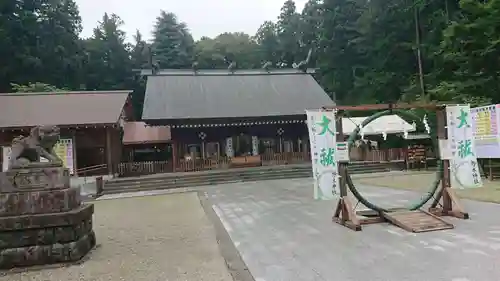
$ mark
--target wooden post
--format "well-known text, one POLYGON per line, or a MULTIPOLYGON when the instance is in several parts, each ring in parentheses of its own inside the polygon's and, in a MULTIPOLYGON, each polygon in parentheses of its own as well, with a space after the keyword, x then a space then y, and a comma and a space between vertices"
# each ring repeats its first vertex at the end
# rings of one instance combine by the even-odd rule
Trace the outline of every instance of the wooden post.
POLYGON ((490 181, 493 181, 494 179, 493 174, 492 159, 490 158, 488 159, 488 163, 489 169, 488 167, 489 172, 488 177, 490 181))
POLYGON ((72 144, 73 162, 73 166, 74 176, 78 176, 77 172, 78 168, 77 159, 78 155, 77 154, 76 134, 75 131, 72 131, 72 144))
MULTIPOLYGON (((347 163, 343 163, 337 162, 339 166, 339 177, 340 175, 339 185, 340 197, 338 201, 336 209, 333 216, 332 221, 345 226, 353 230, 357 231, 361 231, 361 224, 356 215, 353 205, 348 197, 346 179, 346 168, 347 163)), ((343 142, 344 140, 343 130, 342 123, 342 113, 338 111, 338 116, 336 116, 336 138, 337 142, 343 142)))
POLYGON ((176 140, 172 140, 172 161, 173 172, 176 172, 177 170, 177 166, 178 154, 177 156, 178 148, 178 144, 176 140))
POLYGON ((112 154, 111 135, 111 128, 107 127, 105 129, 106 141, 105 148, 106 158, 106 162, 108 169, 108 174, 112 175, 114 170, 113 167, 112 154))
MULTIPOLYGON (((450 174, 450 160, 443 160, 443 176, 441 182, 441 190, 438 192, 436 197, 429 209, 430 212, 436 215, 445 216, 451 216, 464 219, 469 219, 469 214, 465 212, 459 201, 459 199, 451 187, 450 174), (442 205, 439 208, 438 205, 442 205), (442 200, 440 204, 441 198, 442 200)), ((446 117, 446 108, 442 107, 436 111, 437 123, 437 132, 439 140, 447 140, 446 117)))

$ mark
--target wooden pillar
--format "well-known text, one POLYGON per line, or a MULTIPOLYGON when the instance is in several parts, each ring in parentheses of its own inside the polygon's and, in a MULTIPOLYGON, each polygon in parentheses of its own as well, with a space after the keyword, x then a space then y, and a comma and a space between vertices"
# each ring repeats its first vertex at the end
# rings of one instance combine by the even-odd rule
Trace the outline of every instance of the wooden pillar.
POLYGON ((493 175, 492 160, 490 157, 488 160, 488 164, 489 168, 487 169, 489 169, 488 174, 488 179, 491 181, 495 180, 494 179, 493 175))
POLYGON ((78 165, 77 156, 78 158, 77 151, 76 134, 75 129, 71 131, 72 142, 73 148, 72 147, 73 159, 73 164, 74 176, 78 176, 77 171, 78 169, 78 165))
MULTIPOLYGON (((339 166, 338 170, 340 178, 339 180, 339 184, 340 196, 342 197, 347 196, 347 189, 345 177, 346 175, 346 163, 343 163, 337 162, 339 166)), ((342 121, 342 116, 340 113, 339 116, 336 116, 336 141, 339 142, 344 142, 343 126, 342 121)))
MULTIPOLYGON (((339 166, 339 173, 340 177, 339 182, 340 197, 337 204, 332 220, 337 223, 345 226, 353 230, 357 231, 361 231, 361 224, 359 220, 356 215, 355 209, 352 204, 348 197, 347 192, 347 186, 345 178, 346 176, 346 171, 348 163, 341 163, 337 162, 339 166)), ((344 139, 342 121, 342 112, 339 111, 336 117, 336 132, 337 130, 336 140, 343 143, 344 139)))
POLYGON ((107 127, 105 129, 106 141, 105 148, 106 158, 106 162, 108 170, 108 174, 112 175, 113 173, 113 167, 112 154, 113 156, 112 149, 112 143, 111 128, 107 127))
POLYGON ((177 140, 172 140, 172 162, 173 172, 176 172, 177 170, 178 151, 178 149, 177 140))
MULTIPOLYGON (((441 183, 441 190, 437 194, 429 209, 430 212, 436 215, 451 216, 464 219, 469 219, 469 214, 465 212, 459 201, 459 199, 451 187, 450 174, 451 176, 450 165, 450 161, 442 159, 443 163, 443 173, 441 183), (442 198, 442 203, 439 202, 442 198)), ((437 128, 438 140, 447 140, 446 113, 446 108, 442 107, 436 113, 438 130, 437 128)))
MULTIPOLYGON (((436 113, 437 121, 437 132, 439 140, 447 140, 448 136, 447 137, 446 108, 443 108, 438 110, 436 113)), ((441 182, 442 190, 446 188, 451 187, 450 178, 450 160, 443 160, 443 177, 441 182)), ((442 192, 443 204, 443 210, 451 210, 452 206, 452 202, 450 197, 447 192, 442 192)))

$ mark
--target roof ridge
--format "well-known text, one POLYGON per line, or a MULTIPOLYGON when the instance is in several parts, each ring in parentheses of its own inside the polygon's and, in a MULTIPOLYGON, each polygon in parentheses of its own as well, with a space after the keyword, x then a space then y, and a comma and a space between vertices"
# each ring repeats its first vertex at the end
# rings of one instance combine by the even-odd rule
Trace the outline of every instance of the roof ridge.
POLYGON ((285 69, 271 69, 267 70, 263 69, 237 69, 232 72, 225 69, 202 69, 196 70, 196 72, 191 69, 160 69, 154 75, 150 69, 142 69, 140 75, 157 77, 160 76, 199 76, 262 76, 285 75, 310 75, 316 73, 316 68, 310 68, 305 71, 300 70, 291 68, 287 68, 285 69))
POLYGON ((121 94, 128 93, 126 94, 133 92, 132 90, 113 90, 111 91, 68 91, 46 92, 20 92, 4 93, 0 93, 0 97, 3 96, 30 96, 49 95, 66 95, 87 94, 121 94))

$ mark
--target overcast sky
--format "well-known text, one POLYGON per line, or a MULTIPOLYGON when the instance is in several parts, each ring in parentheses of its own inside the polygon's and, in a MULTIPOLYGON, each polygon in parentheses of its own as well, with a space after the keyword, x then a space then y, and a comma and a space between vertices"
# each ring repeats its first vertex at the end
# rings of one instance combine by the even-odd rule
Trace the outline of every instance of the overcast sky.
MULTIPOLYGON (((280 9, 285 0, 164 0, 137 0, 133 1, 119 0, 76 0, 83 22, 83 37, 88 37, 92 35, 92 31, 105 12, 114 13, 121 17, 125 23, 124 28, 130 41, 137 28, 145 38, 150 39, 153 25, 156 18, 162 10, 175 13, 180 21, 187 23, 195 39, 205 36, 213 37, 223 32, 243 32, 254 35, 260 25, 266 20, 275 20, 280 13, 280 9)), ((307 0, 295 0, 299 12, 307 0)))

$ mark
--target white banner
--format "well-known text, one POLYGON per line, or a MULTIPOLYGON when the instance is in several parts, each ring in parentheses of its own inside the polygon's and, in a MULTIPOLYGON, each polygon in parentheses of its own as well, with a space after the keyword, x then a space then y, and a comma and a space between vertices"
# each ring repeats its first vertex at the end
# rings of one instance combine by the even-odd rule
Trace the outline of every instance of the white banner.
POLYGON ((10 158, 11 151, 11 147, 9 146, 2 146, 2 171, 4 172, 8 169, 10 158))
POLYGON ((314 199, 325 200, 330 200, 336 198, 339 193, 338 189, 339 185, 338 168, 336 156, 336 134, 335 113, 332 111, 306 111, 309 134, 312 162, 314 185, 314 199))
POLYGON ((226 152, 226 156, 232 158, 230 157, 234 157, 234 154, 232 137, 230 137, 226 139, 226 144, 225 148, 226 152))
POLYGON ((477 159, 474 135, 474 131, 472 125, 473 122, 469 105, 458 105, 454 106, 446 106, 448 140, 450 159, 450 168, 451 186, 455 188, 468 188, 481 187, 482 185, 477 159))
POLYGON ((251 137, 252 141, 252 155, 255 156, 259 155, 259 140, 257 136, 253 136, 251 137))

